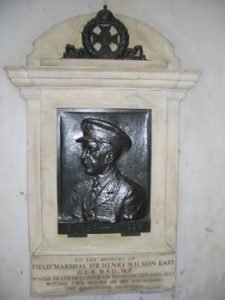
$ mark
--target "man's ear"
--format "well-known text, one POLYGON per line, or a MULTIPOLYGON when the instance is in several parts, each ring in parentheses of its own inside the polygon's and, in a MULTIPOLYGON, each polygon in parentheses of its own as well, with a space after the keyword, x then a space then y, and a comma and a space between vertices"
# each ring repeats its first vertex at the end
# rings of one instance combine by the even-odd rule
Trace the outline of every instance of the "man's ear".
POLYGON ((114 156, 113 152, 111 151, 107 153, 105 159, 105 164, 109 165, 110 164, 113 162, 115 157, 114 156))

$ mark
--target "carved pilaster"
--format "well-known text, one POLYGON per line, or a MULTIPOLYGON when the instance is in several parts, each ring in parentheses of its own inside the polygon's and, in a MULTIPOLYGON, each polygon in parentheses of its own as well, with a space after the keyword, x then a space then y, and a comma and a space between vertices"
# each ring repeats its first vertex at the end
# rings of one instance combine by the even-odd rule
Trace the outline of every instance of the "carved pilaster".
POLYGON ((186 96, 187 90, 172 90, 168 92, 168 101, 180 101, 186 96))
POLYGON ((28 88, 21 88, 20 93, 21 91, 21 96, 26 100, 31 100, 35 101, 40 100, 41 93, 41 89, 36 87, 32 87, 28 88))

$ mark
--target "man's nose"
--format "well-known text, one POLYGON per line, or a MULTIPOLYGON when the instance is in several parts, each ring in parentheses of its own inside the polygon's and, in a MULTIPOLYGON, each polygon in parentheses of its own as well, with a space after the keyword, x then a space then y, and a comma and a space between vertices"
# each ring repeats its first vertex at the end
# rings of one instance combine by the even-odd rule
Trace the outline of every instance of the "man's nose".
POLYGON ((89 155, 88 150, 86 149, 84 149, 82 154, 81 159, 84 159, 88 157, 89 155))

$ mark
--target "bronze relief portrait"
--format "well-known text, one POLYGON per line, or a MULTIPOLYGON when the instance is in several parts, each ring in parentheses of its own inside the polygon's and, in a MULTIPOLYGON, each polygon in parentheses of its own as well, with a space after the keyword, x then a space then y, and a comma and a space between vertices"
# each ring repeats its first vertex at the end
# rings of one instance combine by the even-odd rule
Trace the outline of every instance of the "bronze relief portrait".
POLYGON ((151 181, 150 174, 151 152, 151 110, 119 109, 90 110, 84 109, 58 109, 58 134, 57 139, 58 151, 58 230, 58 234, 67 234, 71 237, 82 236, 92 233, 121 233, 121 235, 138 235, 142 232, 150 231, 150 185, 151 181))

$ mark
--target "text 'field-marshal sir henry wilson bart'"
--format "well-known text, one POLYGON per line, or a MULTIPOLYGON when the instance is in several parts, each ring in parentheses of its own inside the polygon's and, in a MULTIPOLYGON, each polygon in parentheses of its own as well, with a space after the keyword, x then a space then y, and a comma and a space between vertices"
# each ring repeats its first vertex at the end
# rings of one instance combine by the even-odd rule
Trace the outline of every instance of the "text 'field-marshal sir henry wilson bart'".
POLYGON ((58 114, 58 199, 59 233, 71 236, 85 236, 90 233, 120 233, 124 235, 137 235, 141 232, 150 231, 150 173, 151 151, 150 143, 151 133, 151 110, 124 110, 120 109, 98 110, 59 109, 58 114))

